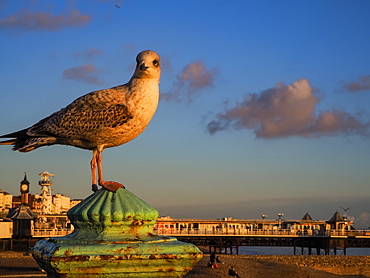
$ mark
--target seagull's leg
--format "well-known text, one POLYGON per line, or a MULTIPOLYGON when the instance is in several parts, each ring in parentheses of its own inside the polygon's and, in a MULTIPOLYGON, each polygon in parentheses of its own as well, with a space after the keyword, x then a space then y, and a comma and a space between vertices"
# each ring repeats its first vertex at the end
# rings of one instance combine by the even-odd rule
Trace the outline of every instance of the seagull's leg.
POLYGON ((94 150, 92 159, 90 163, 92 179, 92 191, 94 191, 94 192, 98 190, 96 175, 96 171, 97 161, 96 162, 97 154, 98 150, 94 150))
POLYGON ((126 188, 121 184, 116 182, 110 181, 105 181, 103 180, 102 165, 102 156, 101 151, 97 150, 96 160, 97 164, 98 172, 98 179, 99 185, 109 191, 115 192, 120 188, 126 188))

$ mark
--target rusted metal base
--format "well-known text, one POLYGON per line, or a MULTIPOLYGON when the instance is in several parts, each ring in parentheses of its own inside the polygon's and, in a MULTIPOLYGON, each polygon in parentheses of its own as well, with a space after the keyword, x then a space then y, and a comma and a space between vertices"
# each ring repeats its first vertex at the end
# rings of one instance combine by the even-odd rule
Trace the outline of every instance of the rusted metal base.
POLYGON ((157 211, 149 205, 135 196, 126 189, 119 188, 116 193, 105 190, 99 190, 68 212, 68 216, 76 228, 75 232, 68 236, 38 241, 31 253, 40 266, 48 273, 48 277, 66 277, 70 278, 95 277, 181 277, 191 270, 194 266, 203 256, 202 252, 192 244, 181 242, 175 238, 157 235, 152 228, 158 215, 157 211))
POLYGON ((48 273, 48 277, 129 277, 181 277, 191 270, 202 256, 202 255, 196 247, 190 244, 180 242, 173 238, 159 238, 150 242, 141 242, 137 241, 129 242, 104 242, 97 245, 83 244, 76 245, 61 242, 56 239, 46 240, 42 240, 37 243, 33 250, 33 256, 42 268, 48 273))

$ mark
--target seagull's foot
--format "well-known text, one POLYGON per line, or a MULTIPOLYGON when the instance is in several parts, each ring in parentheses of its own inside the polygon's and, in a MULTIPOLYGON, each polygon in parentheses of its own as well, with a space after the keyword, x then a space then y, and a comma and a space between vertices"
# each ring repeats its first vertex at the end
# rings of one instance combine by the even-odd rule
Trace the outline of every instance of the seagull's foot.
POLYGON ((98 186, 96 185, 98 184, 92 184, 92 191, 95 192, 99 190, 98 186))
POLYGON ((99 185, 103 187, 105 189, 112 192, 115 192, 120 188, 126 189, 125 188, 122 184, 116 182, 110 181, 99 181, 99 185))

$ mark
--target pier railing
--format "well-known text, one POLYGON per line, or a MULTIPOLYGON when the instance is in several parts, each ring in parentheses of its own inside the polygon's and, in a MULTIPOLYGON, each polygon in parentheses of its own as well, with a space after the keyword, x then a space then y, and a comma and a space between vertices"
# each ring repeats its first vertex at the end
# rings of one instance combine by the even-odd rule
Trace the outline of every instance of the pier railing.
MULTIPOLYGON (((328 231, 314 230, 290 230, 286 229, 274 230, 261 230, 239 229, 186 229, 164 228, 159 228, 154 231, 160 235, 177 236, 239 236, 262 237, 305 237, 309 236, 318 237, 370 237, 370 230, 344 231, 332 230, 328 231)), ((64 236, 70 234, 73 230, 41 229, 34 229, 33 233, 33 237, 45 237, 64 236)))
POLYGON ((51 229, 35 229, 34 228, 32 237, 40 237, 44 238, 45 237, 49 237, 64 236, 69 234, 72 233, 72 230, 66 230, 68 229, 63 230, 51 229))
POLYGON ((370 237, 370 231, 366 230, 356 231, 340 231, 304 230, 292 230, 288 229, 272 230, 261 230, 239 229, 186 229, 164 228, 159 228, 155 230, 158 234, 172 236, 245 236, 268 237, 274 236, 279 237, 298 237, 302 236, 306 237, 308 236, 321 237, 319 236, 326 237, 330 236, 333 237, 370 237))

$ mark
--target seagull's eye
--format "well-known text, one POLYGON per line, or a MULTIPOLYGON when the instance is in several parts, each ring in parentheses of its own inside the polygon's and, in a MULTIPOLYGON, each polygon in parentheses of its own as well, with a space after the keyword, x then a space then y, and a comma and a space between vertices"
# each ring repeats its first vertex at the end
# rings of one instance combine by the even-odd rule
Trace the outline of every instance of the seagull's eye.
POLYGON ((153 63, 154 66, 157 67, 159 66, 159 61, 158 60, 154 60, 153 63))

